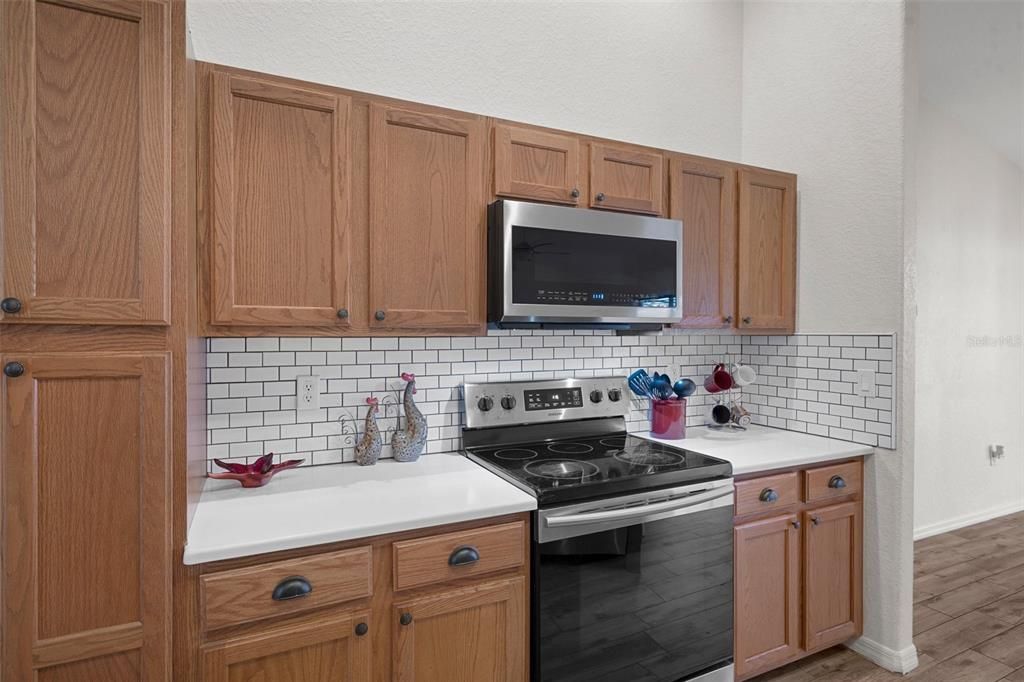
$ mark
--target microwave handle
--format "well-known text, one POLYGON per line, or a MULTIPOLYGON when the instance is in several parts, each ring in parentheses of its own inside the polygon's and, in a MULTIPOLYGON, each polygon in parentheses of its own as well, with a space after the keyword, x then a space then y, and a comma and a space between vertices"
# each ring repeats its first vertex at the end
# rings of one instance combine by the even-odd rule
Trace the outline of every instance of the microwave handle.
POLYGON ((724 497, 733 495, 733 487, 723 488, 711 488, 699 491, 684 497, 646 505, 640 505, 608 510, 582 513, 570 515, 549 517, 545 519, 546 527, 557 528, 603 522, 629 520, 636 518, 641 518, 665 512, 675 511, 698 505, 724 497))

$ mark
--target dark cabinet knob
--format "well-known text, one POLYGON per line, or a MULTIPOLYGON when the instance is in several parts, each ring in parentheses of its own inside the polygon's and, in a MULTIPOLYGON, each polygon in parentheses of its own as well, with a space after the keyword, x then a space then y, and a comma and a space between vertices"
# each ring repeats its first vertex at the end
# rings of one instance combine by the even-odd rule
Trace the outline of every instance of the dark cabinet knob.
POLYGON ((399 621, 401 625, 406 626, 412 623, 413 618, 411 613, 406 612, 400 615, 400 621, 399 621))
POLYGON ((819 517, 815 515, 816 516, 811 516, 811 520, 813 525, 815 526, 819 525, 820 521, 819 517))
POLYGON ((302 576, 292 576, 281 581, 274 589, 272 593, 272 599, 278 601, 284 601, 304 597, 310 594, 313 590, 311 583, 302 576))
POLYGON ((575 199, 579 197, 580 196, 580 192, 578 188, 573 188, 570 192, 570 196, 575 199))
POLYGON ((368 626, 365 622, 361 622, 356 625, 355 629, 355 633, 357 636, 361 636, 365 635, 368 631, 368 626))
POLYGON ((747 317, 743 317, 742 320, 743 324, 747 325, 751 324, 752 320, 752 318, 748 316, 747 317))
POLYGON ((479 551, 475 547, 469 546, 460 546, 453 551, 450 556, 448 562, 449 566, 458 566, 471 565, 477 563, 480 559, 479 551))
POLYGON ((386 315, 384 311, 382 310, 377 310, 374 316, 377 321, 382 321, 385 319, 386 315))
POLYGON ((838 475, 834 475, 836 476, 832 476, 828 483, 828 487, 834 489, 842 489, 848 486, 847 485, 843 477, 838 475))
POLYGON ((597 199, 595 200, 602 203, 605 199, 605 195, 602 191, 602 193, 598 193, 595 198, 597 199))
POLYGON ((349 316, 349 312, 347 308, 342 308, 337 311, 337 317, 340 319, 347 319, 349 316))
POLYGON ((10 297, 8 298, 4 298, 0 303, 0 310, 7 314, 15 314, 20 312, 22 308, 22 304, 20 300, 16 298, 10 297))
POLYGON ((778 493, 774 489, 768 488, 764 488, 761 492, 759 496, 759 500, 763 502, 769 503, 773 503, 778 501, 779 497, 778 493))
POLYGON ((7 377, 16 378, 24 374, 25 369, 23 364, 17 361, 7 362, 4 368, 4 373, 7 377))
POLYGON ((793 528, 799 530, 801 526, 800 522, 797 520, 791 522, 793 528))
POLYGON ((728 316, 723 317, 723 322, 727 324, 732 324, 733 320, 734 320, 733 316, 730 315, 728 316))

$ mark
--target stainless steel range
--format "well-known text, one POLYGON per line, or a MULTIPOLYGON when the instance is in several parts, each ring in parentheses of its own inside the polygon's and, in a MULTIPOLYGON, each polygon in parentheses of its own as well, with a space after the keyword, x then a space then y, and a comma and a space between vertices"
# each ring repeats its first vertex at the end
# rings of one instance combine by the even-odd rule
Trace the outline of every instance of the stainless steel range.
POLYGON ((465 455, 539 499, 533 522, 531 664, 533 682, 589 682, 596 679, 724 682, 733 680, 733 556, 732 533, 733 482, 729 463, 680 448, 656 443, 626 433, 625 416, 630 404, 624 378, 588 378, 529 382, 465 384, 465 455))

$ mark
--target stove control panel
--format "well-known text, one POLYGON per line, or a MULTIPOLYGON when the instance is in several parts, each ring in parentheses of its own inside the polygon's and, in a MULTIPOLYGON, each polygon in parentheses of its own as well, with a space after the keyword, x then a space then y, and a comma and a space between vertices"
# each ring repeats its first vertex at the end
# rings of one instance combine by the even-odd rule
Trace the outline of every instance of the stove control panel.
POLYGON ((630 401, 623 398, 627 389, 625 377, 603 377, 522 382, 468 383, 463 386, 466 428, 477 428, 605 417, 625 416, 630 407, 630 401))

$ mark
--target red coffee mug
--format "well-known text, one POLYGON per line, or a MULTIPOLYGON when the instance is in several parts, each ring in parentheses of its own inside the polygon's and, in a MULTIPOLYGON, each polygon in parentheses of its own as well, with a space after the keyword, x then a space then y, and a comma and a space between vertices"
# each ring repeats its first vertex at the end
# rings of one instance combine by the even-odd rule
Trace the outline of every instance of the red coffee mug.
POLYGON ((704 381, 704 387, 710 393, 716 393, 730 389, 733 385, 733 377, 725 368, 724 364, 717 364, 713 369, 711 374, 706 377, 704 381))

